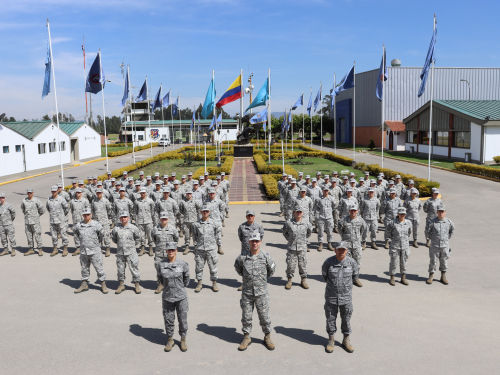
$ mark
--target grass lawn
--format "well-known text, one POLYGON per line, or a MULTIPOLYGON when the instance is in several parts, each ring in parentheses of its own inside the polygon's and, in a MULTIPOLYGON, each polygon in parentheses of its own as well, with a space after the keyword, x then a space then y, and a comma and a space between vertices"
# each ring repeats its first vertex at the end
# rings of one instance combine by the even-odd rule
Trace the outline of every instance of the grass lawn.
MULTIPOLYGON (((313 164, 305 165, 297 165, 289 164, 298 172, 302 172, 306 175, 310 175, 313 179, 318 171, 323 174, 327 174, 331 175, 332 171, 336 170, 339 174, 340 177, 342 171, 349 171, 346 173, 354 172, 357 178, 364 177, 364 173, 362 171, 354 169, 326 159, 320 158, 304 158, 305 161, 309 162, 313 162, 313 164)), ((282 165, 282 160, 272 160, 271 163, 277 165, 282 165)), ((284 161, 285 163, 290 163, 288 162, 299 159, 289 159, 284 161)))
MULTIPOLYGON (((403 160, 412 161, 421 163, 426 164, 429 162, 427 157, 418 156, 414 155, 404 152, 384 151, 384 155, 385 155, 403 160)), ((431 165, 454 170, 454 162, 443 161, 442 159, 435 159, 431 158, 431 165)), ((373 154, 381 155, 381 151, 372 151, 373 154)))
POLYGON ((119 136, 119 134, 108 134, 108 139, 111 140, 117 140, 119 136))
MULTIPOLYGON (((171 174, 172 172, 176 172, 178 181, 180 181, 182 175, 187 175, 188 172, 195 172, 199 168, 204 166, 204 162, 197 162, 193 163, 197 166, 185 167, 176 167, 176 165, 184 164, 182 159, 177 159, 175 160, 165 160, 154 163, 147 166, 140 170, 144 171, 145 176, 149 175, 154 176, 154 172, 159 172, 161 177, 166 174, 171 174)), ((212 161, 207 161, 207 167, 216 167, 218 162, 212 161)), ((130 174, 135 179, 139 177, 139 169, 130 174)))
MULTIPOLYGON (((124 147, 108 147, 108 152, 123 151, 121 150, 131 149, 132 147, 133 146, 126 147, 122 146, 124 147)), ((106 156, 105 152, 106 148, 105 146, 101 146, 101 156, 104 157, 106 156)))
MULTIPOLYGON (((337 142, 337 148, 352 149, 352 143, 343 143, 337 142)), ((369 150, 369 147, 368 147, 364 145, 356 145, 356 150, 369 150)), ((334 141, 323 141, 323 146, 327 145, 332 147, 335 145, 334 141)), ((320 143, 316 141, 312 144, 319 146, 321 144, 320 143)))

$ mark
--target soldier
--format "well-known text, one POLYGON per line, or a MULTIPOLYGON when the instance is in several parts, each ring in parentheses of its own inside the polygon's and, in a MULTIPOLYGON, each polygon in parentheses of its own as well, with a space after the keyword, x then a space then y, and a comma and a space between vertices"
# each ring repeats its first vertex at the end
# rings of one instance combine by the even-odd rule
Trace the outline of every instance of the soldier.
POLYGON ((122 177, 120 181, 121 181, 123 187, 124 186, 127 184, 128 178, 128 172, 126 171, 124 171, 122 175, 122 177))
POLYGON ((211 187, 212 181, 213 180, 209 179, 209 174, 208 172, 204 172, 204 178, 203 185, 208 188, 211 187))
POLYGON ((305 188, 309 188, 309 187, 311 184, 311 180, 310 175, 306 175, 305 178, 304 184, 303 185, 307 187, 305 188))
POLYGON ((144 174, 143 170, 142 172, 141 170, 139 173, 139 179, 136 181, 139 181, 141 185, 141 186, 145 186, 147 181, 146 180, 144 174))
POLYGON ((419 212, 422 207, 421 201, 417 198, 418 190, 413 188, 411 192, 411 197, 404 202, 403 205, 407 211, 407 215, 406 219, 410 221, 412 224, 413 240, 414 238, 413 244, 414 248, 419 248, 417 240, 419 225, 419 212))
POLYGON ((79 180, 78 182, 78 186, 82 191, 82 197, 85 198, 91 203, 93 198, 93 195, 90 190, 89 190, 84 186, 84 182, 83 180, 79 180))
POLYGON ((429 251, 430 260, 429 269, 429 278, 426 282, 430 285, 432 283, 437 261, 439 258, 439 269, 441 272, 441 277, 440 281, 445 285, 449 284, 446 277, 447 265, 447 261, 450 256, 451 250, 449 247, 449 242, 454 232, 455 227, 452 221, 445 217, 446 213, 445 205, 440 205, 437 209, 437 217, 430 220, 425 229, 426 237, 431 239, 429 251))
POLYGON ((287 220, 282 229, 283 234, 288 243, 286 260, 287 266, 286 272, 288 280, 285 289, 289 290, 292 286, 292 281, 297 263, 301 280, 301 286, 305 289, 309 288, 306 282, 307 274, 307 238, 311 237, 312 229, 312 224, 305 222, 302 218, 303 214, 301 206, 297 204, 293 210, 294 217, 290 220, 287 220))
POLYGON ((78 188, 78 181, 76 180, 72 180, 72 187, 68 190, 68 194, 69 194, 71 199, 74 199, 76 189, 78 188))
POLYGON ((114 224, 117 225, 121 222, 120 218, 120 214, 122 211, 126 211, 129 217, 130 217, 133 212, 133 204, 131 200, 126 197, 126 192, 125 187, 121 186, 119 190, 119 198, 114 201, 113 206, 114 215, 115 217, 114 224))
POLYGON ((405 219, 406 213, 406 209, 402 207, 397 208, 398 217, 389 222, 386 228, 387 235, 391 240, 391 244, 389 252, 390 258, 389 272, 390 276, 389 284, 395 287, 395 276, 398 262, 400 263, 401 283, 404 285, 408 285, 408 281, 406 279, 406 271, 407 261, 410 254, 409 245, 409 241, 412 229, 412 225, 409 221, 405 219))
POLYGON ((390 239, 388 235, 387 228, 389 224, 398 217, 398 208, 403 206, 403 202, 398 198, 396 196, 396 191, 394 188, 389 191, 389 199, 383 201, 381 207, 380 211, 384 216, 384 223, 385 231, 384 235, 385 243, 384 248, 389 249, 389 243, 390 239))
POLYGON ((170 197, 170 188, 167 186, 163 186, 163 196, 160 200, 155 203, 156 220, 159 216, 161 212, 168 212, 170 218, 172 218, 175 224, 175 219, 178 214, 179 208, 175 200, 170 197))
POLYGON ((339 209, 340 219, 342 220, 344 217, 349 215, 349 208, 352 204, 357 206, 357 200, 352 196, 353 192, 353 191, 352 187, 348 187, 345 192, 345 196, 340 200, 339 205, 339 209))
POLYGON ((153 248, 153 241, 151 236, 151 232, 153 228, 154 217, 155 213, 155 204, 152 199, 147 197, 147 192, 143 186, 140 191, 141 198, 140 198, 134 202, 134 212, 136 216, 136 224, 138 225, 141 235, 141 249, 138 256, 142 256, 145 252, 145 245, 147 240, 149 247, 149 255, 152 256, 154 255, 153 248))
POLYGON ((296 181, 294 177, 293 179, 292 177, 290 185, 285 191, 285 200, 284 204, 285 208, 285 220, 289 220, 293 218, 293 212, 296 198, 299 196, 299 189, 296 185, 296 181))
POLYGON ((314 203, 310 197, 306 196, 307 188, 305 187, 301 187, 303 188, 299 188, 299 196, 295 199, 295 204, 299 204, 302 208, 303 214, 303 220, 304 220, 309 223, 312 222, 312 218, 314 211, 313 209, 314 203))
MULTIPOLYGON (((390 194, 390 190, 394 188, 394 182, 393 180, 389 180, 388 185, 383 191, 382 195, 382 199, 384 200, 388 199, 390 194)), ((398 197, 397 193, 397 189, 396 192, 396 197, 398 197)))
MULTIPOLYGON (((171 191, 170 196, 173 200, 174 199, 177 204, 178 207, 183 198, 183 193, 181 189, 180 188, 180 183, 178 180, 174 180, 173 184, 175 188, 171 191)), ((183 237, 184 235, 182 231, 182 216, 178 210, 175 220, 177 227, 179 228, 180 234, 179 232, 180 237, 183 237)))
MULTIPOLYGON (((167 247, 168 243, 173 242, 177 244, 179 237, 177 229, 174 222, 170 223, 169 214, 166 212, 160 212, 160 223, 156 225, 152 232, 152 237, 155 244, 155 254, 154 263, 156 271, 160 262, 164 260, 167 256, 167 247)), ((159 294, 163 289, 163 284, 160 282, 158 282, 158 286, 156 290, 155 289, 155 294, 159 294)))
MULTIPOLYGON (((321 189, 317 184, 317 179, 313 178, 310 186, 308 186, 307 196, 308 196, 314 203, 316 199, 321 197, 323 193, 321 189)), ((313 225, 313 232, 317 233, 317 219, 316 215, 313 215, 311 224, 313 225)))
MULTIPOLYGON (((139 181, 135 181, 137 182, 134 182, 135 190, 132 192, 129 191, 128 193, 128 197, 134 204, 137 199, 140 199, 141 195, 141 193, 140 192, 142 187, 140 182, 139 181)), ((146 192, 147 194, 147 189, 146 192)))
MULTIPOLYGON (((358 211, 358 207, 356 204, 352 204, 349 208, 349 215, 342 218, 339 224, 339 234, 341 235, 342 241, 345 241, 349 251, 347 255, 354 259, 360 268, 362 254, 361 243, 362 238, 366 237, 368 227, 366 223, 362 218, 357 216, 358 211)), ((354 281, 354 286, 363 287, 358 277, 354 281)))
POLYGON ((369 179, 370 181, 370 175, 369 171, 365 171, 364 173, 364 177, 365 185, 367 185, 367 188, 369 184, 368 183, 369 179))
MULTIPOLYGON (((85 208, 90 206, 89 201, 81 196, 83 195, 82 189, 78 188, 75 191, 75 198, 72 199, 70 203, 70 209, 72 214, 73 224, 74 228, 82 219, 83 212, 85 208)), ((73 256, 80 254, 80 242, 78 236, 74 235, 74 240, 76 249, 73 256)))
POLYGON ((338 234, 339 211, 339 205, 343 195, 341 188, 337 186, 338 182, 339 179, 333 179, 331 182, 331 186, 329 194, 334 198, 336 204, 335 205, 335 209, 333 215, 334 222, 334 226, 333 231, 338 234))
POLYGON ((332 174, 331 179, 330 177, 330 181, 332 184, 334 180, 335 181, 337 182, 337 185, 339 188, 342 183, 342 181, 339 177, 338 179, 338 173, 337 171, 333 171, 332 174))
POLYGON ((157 184, 155 183, 160 182, 162 186, 164 184, 163 181, 161 181, 160 177, 159 172, 155 172, 154 175, 153 184, 157 184))
POLYGON ((193 183, 193 188, 192 195, 193 199, 197 201, 202 205, 203 205, 203 203, 206 198, 205 194, 203 190, 199 188, 199 182, 196 180, 194 180, 193 183))
POLYGON ((176 311, 179 322, 179 333, 181 337, 180 349, 183 353, 188 349, 186 341, 186 337, 188 328, 187 315, 189 309, 186 288, 190 281, 189 266, 185 261, 176 258, 177 252, 177 244, 174 242, 169 242, 167 246, 167 257, 160 262, 157 267, 157 277, 160 284, 163 285, 162 306, 166 333, 168 338, 167 343, 164 349, 166 352, 170 352, 174 345, 173 337, 175 325, 175 315, 176 311))
POLYGON ((155 185, 152 184, 152 179, 150 175, 146 176, 146 184, 144 186, 149 194, 151 194, 155 189, 155 185))
MULTIPOLYGON (((225 212, 224 203, 214 196, 216 193, 214 188, 208 188, 208 199, 205 200, 204 205, 208 206, 210 210, 210 218, 222 226, 222 223, 221 223, 223 212, 225 212)), ((222 251, 221 245, 222 229, 218 234, 217 243, 218 249, 218 253, 222 255, 224 254, 223 249, 222 251)))
POLYGON ((326 229, 327 237, 328 249, 333 251, 334 249, 332 245, 333 239, 333 233, 334 221, 333 217, 336 210, 338 204, 333 196, 329 195, 329 189, 327 185, 324 185, 323 190, 323 196, 320 198, 316 198, 314 205, 314 212, 316 213, 318 226, 318 242, 319 244, 318 251, 323 251, 323 235, 326 229))
POLYGON ((343 192, 344 196, 345 195, 348 187, 350 186, 348 180, 348 176, 343 176, 342 180, 342 184, 339 186, 343 192))
POLYGON ((186 191, 186 196, 185 200, 182 200, 179 207, 179 211, 182 216, 183 230, 185 237, 185 245, 183 254, 185 255, 189 253, 190 238, 192 234, 192 226, 198 219, 202 204, 192 198, 192 191, 186 191))
POLYGON ((350 188, 352 189, 352 197, 355 198, 359 206, 360 199, 362 199, 362 195, 358 188, 356 187, 357 183, 357 181, 353 178, 352 177, 349 181, 350 188))
POLYGON ((93 219, 100 223, 102 227, 101 239, 103 244, 106 248, 105 256, 108 257, 110 256, 110 247, 111 243, 110 238, 110 226, 109 222, 113 215, 113 208, 110 202, 103 195, 103 191, 101 187, 96 190, 96 199, 93 201, 91 206, 92 210, 93 219))
POLYGON ((104 184, 103 188, 107 190, 108 190, 113 186, 112 183, 112 173, 111 171, 107 171, 106 176, 107 174, 107 178, 104 182, 104 184))
MULTIPOLYGON (((376 243, 376 235, 378 231, 378 215, 380 208, 380 201, 374 196, 375 192, 375 189, 369 187, 368 192, 368 197, 361 201, 360 210, 360 215, 364 220, 368 226, 368 230, 371 236, 371 247, 376 250, 378 250, 378 247, 376 243)), ((362 247, 363 251, 366 247, 366 234, 363 239, 363 243, 362 247)))
POLYGON ((136 189, 134 185, 134 182, 133 177, 128 177, 128 180, 126 185, 125 186, 126 192, 129 199, 131 199, 130 195, 135 191, 136 191, 136 189))
MULTIPOLYGON (((113 199, 115 198, 115 195, 117 199, 119 195, 118 189, 117 191, 116 186, 116 180, 115 178, 111 178, 110 180, 110 184, 108 188, 104 187, 104 189, 106 189, 109 194, 108 200, 112 203, 113 203, 113 199)), ((106 185, 106 180, 105 182, 105 187, 106 185)))
POLYGON ((324 180, 325 179, 321 178, 321 174, 322 176, 321 172, 318 171, 316 174, 316 178, 318 185, 319 186, 321 187, 324 182, 324 180))
MULTIPOLYGON (((432 197, 425 201, 423 205, 423 211, 427 214, 426 221, 426 226, 433 218, 437 217, 437 207, 443 205, 442 199, 438 198, 439 194, 439 190, 437 189, 433 189, 432 193, 432 197)), ((430 238, 427 238, 426 246, 430 248, 430 238)))
POLYGON ((201 207, 201 219, 196 222, 192 225, 193 233, 193 238, 195 245, 195 254, 197 287, 195 288, 195 292, 198 293, 202 290, 202 284, 203 270, 205 263, 208 263, 210 273, 210 277, 213 283, 212 288, 214 292, 218 292, 217 279, 218 279, 217 268, 218 257, 216 249, 216 244, 220 249, 220 237, 221 227, 220 222, 213 220, 210 216, 210 207, 206 204, 201 207))
POLYGON ((226 210, 225 215, 226 218, 230 217, 229 216, 229 191, 231 187, 229 181, 225 179, 226 175, 225 176, 225 172, 221 172, 221 180, 220 184, 221 186, 224 190, 224 196, 225 200, 224 201, 226 210))
POLYGON ((335 345, 334 335, 337 329, 336 324, 337 315, 340 309, 341 325, 341 329, 344 336, 342 346, 347 352, 351 353, 355 350, 350 343, 351 326, 350 321, 353 312, 352 295, 353 284, 359 281, 359 268, 356 262, 351 258, 347 256, 349 246, 346 242, 342 241, 336 245, 335 252, 336 255, 326 259, 322 266, 322 275, 326 283, 324 310, 325 309, 327 331, 329 338, 326 348, 326 352, 332 353, 335 345))
POLYGON ((285 189, 287 178, 287 174, 283 172, 282 176, 282 180, 277 182, 277 187, 279 192, 280 212, 279 217, 285 216, 284 215, 284 207, 285 193, 285 189))
POLYGON ((187 178, 186 174, 181 176, 181 181, 179 189, 180 189, 184 198, 186 191, 191 190, 192 190, 192 187, 188 185, 186 180, 187 178))
POLYGON ((395 188, 397 193, 397 197, 400 197, 402 192, 405 188, 404 184, 401 181, 401 177, 398 173, 395 177, 395 183, 394 188, 395 188))
MULTIPOLYGON (((63 198, 65 199, 68 204, 71 200, 70 196, 64 189, 63 191, 63 187, 62 183, 57 183, 58 191, 58 195, 63 198)), ((65 216, 66 222, 66 233, 68 233, 69 229, 69 210, 68 212, 65 216)))
POLYGON ((193 176, 193 172, 188 172, 187 177, 186 184, 188 187, 188 191, 193 189, 193 185, 194 181, 192 177, 193 176))
POLYGON ((58 236, 60 236, 64 247, 62 256, 67 256, 68 252, 67 247, 69 243, 66 227, 67 223, 66 219, 66 215, 69 211, 69 205, 64 198, 58 196, 58 189, 56 185, 51 187, 52 196, 46 201, 46 209, 50 217, 50 230, 52 239, 53 251, 51 254, 52 257, 58 254, 58 250, 57 246, 58 242, 58 236))
POLYGON ((305 180, 303 178, 303 172, 298 172, 298 176, 297 185, 299 188, 305 183, 305 180))
MULTIPOLYGON (((249 237, 255 232, 259 233, 261 242, 263 240, 264 234, 264 229, 261 224, 255 221, 255 210, 246 210, 246 217, 247 221, 241 224, 238 228, 238 236, 241 243, 241 248, 240 253, 242 254, 246 251, 250 251, 249 237)), ((242 291, 242 286, 238 287, 238 291, 242 291)))
POLYGON ((110 201, 113 205, 115 201, 120 198, 120 195, 119 190, 121 186, 121 182, 118 181, 117 183, 116 181, 113 187, 109 189, 110 197, 110 201))
POLYGON ((102 196, 108 200, 109 202, 110 200, 110 194, 108 190, 104 188, 104 185, 102 181, 98 181, 97 183, 97 187, 96 192, 97 194, 97 189, 102 189, 102 196))
POLYGON ((93 177, 94 176, 88 176, 87 181, 87 185, 86 183, 85 187, 92 195, 94 194, 93 177))
POLYGON ((163 193, 162 186, 161 184, 157 182, 155 185, 155 190, 151 192, 150 193, 149 195, 152 200, 156 203, 157 202, 163 197, 163 193))
POLYGON ((44 214, 45 210, 40 200, 34 197, 34 192, 32 188, 28 188, 27 191, 27 197, 22 200, 21 209, 25 217, 25 232, 27 237, 29 250, 23 255, 27 256, 35 253, 38 248, 39 257, 43 255, 42 245, 40 216, 44 214), (35 248, 35 241, 38 246, 35 248))
POLYGON ((250 335, 252 327, 252 315, 255 306, 259 317, 260 324, 265 335, 264 340, 264 344, 268 350, 274 350, 275 346, 271 339, 271 324, 269 312, 270 300, 267 284, 267 278, 271 277, 274 273, 276 268, 275 263, 269 254, 260 250, 262 238, 258 232, 253 232, 249 239, 249 249, 238 256, 235 261, 235 271, 243 278, 242 292, 240 301, 240 305, 242 309, 242 321, 244 338, 237 350, 244 351, 251 343, 250 335))
POLYGON ((362 176, 361 178, 360 176, 358 185, 356 186, 358 190, 358 201, 360 204, 362 200, 363 200, 366 193, 368 187, 366 183, 365 185, 365 180, 362 176))
MULTIPOLYGON (((411 189, 414 188, 414 184, 415 185, 413 180, 408 180, 408 187, 403 189, 401 193, 400 198, 403 202, 407 199, 411 197, 411 189)), ((417 199, 419 196, 419 194, 417 194, 417 199)))
MULTIPOLYGON (((163 183, 162 187, 169 187, 171 191, 174 189, 173 181, 176 179, 174 177, 172 180, 170 179, 168 174, 167 174, 163 176, 163 183)), ((175 175, 175 173, 174 173, 171 175, 175 175)))
POLYGON ((329 175, 325 175, 323 181, 323 182, 320 186, 321 190, 322 188, 322 191, 325 186, 329 188, 329 189, 331 188, 330 177, 329 175))
POLYGON ((0 255, 1 256, 9 254, 9 241, 11 246, 11 256, 16 256, 16 249, 15 230, 13 224, 14 219, 15 221, 15 210, 10 203, 6 202, 6 198, 4 193, 0 193, 0 233, 2 246, 4 250, 0 255))
MULTIPOLYGON (((103 258, 100 245, 102 241, 103 231, 102 225, 97 221, 92 220, 92 210, 87 206, 83 212, 83 220, 76 225, 74 231, 75 237, 79 237, 79 242, 81 246, 80 261, 81 266, 82 282, 80 287, 73 292, 76 294, 89 290, 88 283, 90 272, 90 264, 92 263, 96 271, 98 277, 101 282, 101 290, 103 294, 107 294, 108 290, 105 283, 106 275, 103 266, 103 258)), ((102 196, 102 193, 98 194, 102 196)))
POLYGON ((140 282, 139 263, 139 259, 136 250, 136 246, 138 246, 141 240, 141 236, 138 228, 129 222, 129 214, 126 210, 119 213, 120 219, 120 224, 117 224, 111 233, 111 238, 113 242, 117 244, 117 258, 116 262, 118 271, 118 277, 119 285, 114 294, 119 294, 125 290, 124 282, 125 278, 125 270, 127 263, 132 274, 132 281, 135 285, 135 293, 140 295, 141 291, 139 283, 140 282))

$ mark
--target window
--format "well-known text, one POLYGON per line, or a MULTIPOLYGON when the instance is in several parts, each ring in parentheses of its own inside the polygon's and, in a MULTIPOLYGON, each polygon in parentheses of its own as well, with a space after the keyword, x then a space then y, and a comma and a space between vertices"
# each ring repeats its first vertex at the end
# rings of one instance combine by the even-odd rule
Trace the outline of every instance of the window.
POLYGON ((3 146, 3 153, 9 153, 9 146, 3 146))
POLYGON ((463 148, 470 148, 470 132, 463 132, 457 131, 455 132, 454 133, 454 147, 463 148))
POLYGON ((16 148, 16 152, 21 152, 21 145, 16 145, 15 148, 16 148))
POLYGON ((139 141, 143 141, 143 135, 138 135, 138 139, 139 141))
POLYGON ((45 143, 42 143, 38 144, 38 153, 41 154, 47 153, 46 152, 46 145, 45 143))
POLYGON ((420 137, 419 144, 429 145, 429 136, 427 131, 420 131, 420 137))
POLYGON ((449 133, 448 132, 444 132, 436 131, 435 133, 435 137, 434 144, 437 146, 448 146, 449 137, 449 133))
POLYGON ((56 150, 56 143, 54 142, 50 142, 49 145, 49 152, 55 152, 56 150))
POLYGON ((407 131, 407 143, 417 143, 417 137, 418 139, 417 131, 407 131))
POLYGON ((65 141, 61 141, 60 144, 61 148, 60 146, 60 151, 65 151, 65 141))

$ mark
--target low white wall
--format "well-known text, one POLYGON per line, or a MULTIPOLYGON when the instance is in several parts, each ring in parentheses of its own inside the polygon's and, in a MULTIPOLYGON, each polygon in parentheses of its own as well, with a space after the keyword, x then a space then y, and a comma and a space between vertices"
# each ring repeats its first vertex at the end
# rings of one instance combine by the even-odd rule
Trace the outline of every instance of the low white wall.
POLYGON ((484 152, 485 162, 489 162, 493 161, 493 157, 500 156, 500 127, 496 126, 485 126, 485 148, 484 152))
POLYGON ((4 176, 22 172, 24 172, 23 159, 23 152, 16 152, 16 145, 25 145, 25 149, 31 142, 26 138, 4 126, 0 125, 0 176, 4 176), (3 153, 3 146, 9 146, 9 153, 3 153))
POLYGON ((71 138, 78 138, 78 155, 75 155, 81 160, 90 158, 101 157, 101 146, 100 135, 93 129, 89 126, 85 124, 79 128, 76 132, 72 134, 71 138))
POLYGON ((471 122, 471 149, 464 152, 471 152, 471 156, 472 160, 483 162, 480 160, 481 156, 481 147, 482 141, 481 130, 481 126, 473 123, 471 122))

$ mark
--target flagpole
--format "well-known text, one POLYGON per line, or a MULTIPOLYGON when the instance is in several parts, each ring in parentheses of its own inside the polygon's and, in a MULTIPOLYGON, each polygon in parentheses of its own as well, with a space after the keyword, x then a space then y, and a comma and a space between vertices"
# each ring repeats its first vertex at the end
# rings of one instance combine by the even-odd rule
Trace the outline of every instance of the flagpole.
MULTIPOLYGON (((310 131, 311 135, 311 148, 313 144, 312 128, 312 114, 310 117, 311 123, 311 127, 310 131)), ((311 101, 312 99, 312 86, 311 88, 311 101)), ((311 105, 312 107, 312 102, 311 105)))
MULTIPOLYGON (((432 114, 433 92, 433 74, 435 62, 435 58, 432 62, 431 75, 431 92, 430 107, 429 138, 428 159, 428 181, 432 180, 431 179, 430 172, 431 174, 431 165, 432 143, 432 114)), ((433 31, 435 31, 436 25, 436 16, 434 13, 433 27, 433 31)), ((437 42, 437 36, 435 42, 436 44, 437 42)), ((434 57, 434 53, 433 56, 434 57)))
MULTIPOLYGON (((283 142, 283 138, 281 138, 282 148, 282 169, 283 169, 282 173, 285 173, 284 163, 284 159, 283 142)), ((285 108, 284 120, 285 122, 286 120, 286 110, 285 108)), ((285 127, 285 133, 286 131, 286 125, 285 127)))
POLYGON ((131 84, 129 70, 129 66, 127 66, 127 70, 129 82, 129 96, 130 110, 132 126, 132 138, 133 154, 133 158, 134 164, 136 163, 135 152, 135 145, 134 138, 135 134, 134 129, 134 119, 132 111, 132 101, 131 88, 131 84))
POLYGON ((244 93, 243 86, 243 69, 241 69, 240 72, 240 89, 241 93, 240 100, 240 108, 239 127, 238 132, 241 132, 242 130, 242 126, 243 108, 243 97, 244 93))
MULTIPOLYGON (((336 146, 336 133, 337 127, 336 108, 336 94, 334 97, 334 153, 336 154, 337 151, 336 146)), ((336 81, 336 74, 334 71, 334 89, 333 93, 335 93, 336 81)))
POLYGON ((355 62, 354 60, 353 73, 353 81, 354 85, 353 89, 353 161, 355 161, 355 130, 356 132, 355 123, 355 87, 356 89, 355 80, 355 62))
POLYGON ((271 116, 272 118, 271 111, 271 96, 270 77, 270 69, 268 69, 268 91, 269 95, 268 104, 268 124, 269 134, 268 139, 269 137, 268 154, 268 165, 271 165, 270 149, 271 145, 271 134, 272 136, 271 129, 271 116))
POLYGON ((302 98, 303 115, 303 127, 302 140, 302 144, 306 143, 305 142, 305 127, 304 110, 304 93, 303 91, 302 98))
POLYGON ((47 26, 49 42, 50 50, 50 57, 52 72, 54 87, 54 92, 56 112, 57 127, 58 127, 57 139, 59 148, 59 159, 61 171, 61 174, 62 184, 64 188, 64 180, 62 160, 61 151, 61 146, 59 138, 60 129, 59 122, 59 117, 57 97, 56 90, 55 71, 54 66, 54 62, 52 54, 52 50, 50 30, 49 20, 47 18, 47 26))
POLYGON ((99 49, 99 53, 100 73, 100 80, 103 80, 102 83, 102 88, 101 92, 102 96, 103 110, 104 131, 105 152, 106 154, 106 165, 107 173, 109 170, 108 162, 108 158, 107 139, 106 141, 107 136, 106 123, 105 108, 104 93, 104 89, 105 81, 104 83, 103 76, 103 72, 102 65, 100 47, 99 49))
POLYGON ((382 85, 382 133, 381 154, 381 164, 382 170, 384 167, 384 140, 385 136, 384 131, 384 90, 385 72, 385 44, 383 44, 383 48, 382 67, 382 76, 378 78, 381 79, 382 85))
POLYGON ((146 87, 147 101, 148 119, 148 124, 150 132, 149 139, 150 137, 150 144, 151 158, 153 155, 153 151, 152 146, 153 140, 151 136, 151 128, 150 119, 151 115, 150 111, 149 92, 149 87, 147 81, 147 74, 146 77, 146 87))
MULTIPOLYGON (((216 107, 214 104, 216 103, 213 103, 213 113, 215 124, 215 129, 217 129, 216 116, 216 107)), ((212 72, 212 77, 213 89, 215 89, 214 74, 214 69, 212 72)), ((205 165, 206 163, 206 145, 205 147, 205 165)), ((217 155, 217 143, 216 146, 216 157, 217 155)), ((205 167, 205 172, 206 170, 206 165, 205 167)), ((215 97, 214 98, 215 100, 215 97)))
POLYGON ((180 136, 180 146, 182 149, 182 136, 181 119, 180 102, 180 94, 178 94, 178 105, 179 121, 180 136))
MULTIPOLYGON (((172 141, 172 149, 174 146, 175 141, 174 138, 173 115, 173 104, 174 103, 170 104, 171 110, 171 129, 172 135, 171 133, 172 141)), ((171 99, 171 88, 169 91, 169 102, 171 99)))
MULTIPOLYGON (((164 133, 165 134, 164 114, 163 111, 163 100, 162 89, 162 85, 161 83, 160 92, 161 103, 162 121, 162 131, 163 129, 162 135, 162 137, 164 133)), ((165 140, 163 143, 163 151, 165 154, 165 140)))
POLYGON ((323 150, 323 139, 322 122, 322 116, 323 118, 322 109, 322 102, 321 104, 322 96, 322 83, 320 80, 320 104, 319 102, 320 108, 320 119, 321 127, 320 125, 321 131, 320 129, 321 135, 321 146, 320 148, 322 152, 323 150))

